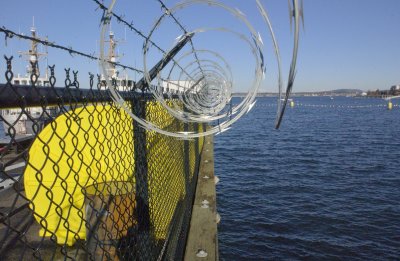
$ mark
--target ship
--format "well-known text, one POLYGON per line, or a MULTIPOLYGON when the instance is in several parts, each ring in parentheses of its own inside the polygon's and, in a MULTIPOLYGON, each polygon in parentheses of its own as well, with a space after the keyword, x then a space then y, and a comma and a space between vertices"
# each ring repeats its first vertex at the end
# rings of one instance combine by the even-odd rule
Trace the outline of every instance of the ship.
MULTIPOLYGON (((19 108, 12 108, 0 110, 0 139, 10 139, 10 134, 19 138, 36 135, 52 118, 59 114, 59 108, 56 106, 45 107, 46 113, 43 113, 43 107, 29 107, 25 108, 24 112, 19 108), (38 130, 33 131, 33 124, 35 121, 38 125, 38 130), (11 126, 13 127, 13 134, 9 131, 11 126), (49 119, 43 115, 50 115, 49 119)), ((42 87, 50 87, 47 59, 48 54, 47 49, 43 52, 39 52, 38 47, 38 41, 34 41, 40 39, 33 21, 33 25, 30 29, 31 37, 30 49, 25 52, 19 52, 20 57, 27 57, 27 69, 24 75, 18 74, 13 78, 11 82, 13 86, 32 86, 31 76, 34 72, 38 77, 35 86, 42 87), (44 59, 46 60, 46 68, 42 76, 39 64, 39 61, 44 59)), ((121 74, 115 64, 119 56, 116 51, 117 45, 119 41, 114 38, 114 33, 110 30, 108 41, 109 45, 107 59, 112 62, 107 72, 108 76, 100 75, 101 84, 100 88, 106 89, 106 77, 115 80, 117 91, 127 91, 133 89, 135 82, 128 77, 127 73, 121 74)))
MULTIPOLYGON (((22 113, 22 110, 18 108, 13 108, 0 110, 0 112, 3 128, 4 133, 0 133, 0 137, 5 135, 6 136, 10 134, 8 131, 11 125, 14 127, 14 131, 16 135, 34 135, 33 127, 33 122, 31 119, 36 119, 42 114, 43 110, 41 107, 29 107, 25 109, 26 113, 22 113), (29 120, 28 114, 30 116, 29 120)), ((39 65, 39 60, 47 57, 47 50, 42 53, 38 51, 38 45, 37 41, 33 40, 31 42, 30 49, 26 52, 19 52, 20 57, 27 57, 28 63, 26 73, 25 75, 18 74, 14 77, 11 82, 13 86, 32 86, 30 75, 34 73, 38 76, 36 83, 36 86, 49 86, 49 77, 47 67, 42 77, 39 65)), ((36 29, 33 21, 33 25, 30 30, 31 38, 39 40, 36 29)), ((53 108, 49 108, 48 113, 53 114, 53 108)))
POLYGON ((101 73, 101 87, 106 88, 106 77, 108 77, 110 81, 111 79, 115 80, 115 86, 118 91, 127 91, 131 90, 134 86, 134 81, 129 78, 127 73, 124 71, 123 76, 117 68, 116 64, 120 55, 116 51, 118 43, 122 41, 116 39, 113 31, 109 30, 109 38, 106 42, 110 43, 109 44, 108 52, 107 56, 107 60, 111 62, 109 67, 107 70, 107 76, 101 73))

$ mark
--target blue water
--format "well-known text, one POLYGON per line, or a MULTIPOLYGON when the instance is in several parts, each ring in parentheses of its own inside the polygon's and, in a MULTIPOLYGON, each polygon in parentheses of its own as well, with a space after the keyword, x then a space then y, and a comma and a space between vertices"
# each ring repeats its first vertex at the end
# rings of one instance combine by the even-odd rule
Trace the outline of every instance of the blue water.
POLYGON ((261 97, 253 110, 230 129, 215 138, 215 171, 221 181, 217 186, 218 210, 222 219, 218 228, 220 260, 233 260, 400 260, 400 108, 396 107, 391 111, 377 105, 386 103, 378 99, 334 98, 304 97, 295 101, 303 105, 289 108, 279 132, 272 129, 275 115, 274 99, 261 97), (303 104, 314 105, 332 105, 336 107, 307 107, 303 104), (352 108, 352 106, 366 106, 372 107, 352 108))

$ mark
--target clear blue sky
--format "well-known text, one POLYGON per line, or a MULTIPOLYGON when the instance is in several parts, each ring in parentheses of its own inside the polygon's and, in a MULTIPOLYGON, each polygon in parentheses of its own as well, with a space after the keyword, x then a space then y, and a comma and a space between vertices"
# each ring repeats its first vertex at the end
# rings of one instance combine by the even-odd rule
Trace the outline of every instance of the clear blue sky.
MULTIPOLYGON (((356 88, 366 90, 387 89, 392 85, 400 83, 400 0, 304 0, 305 30, 301 34, 297 79, 294 91, 327 90, 341 88, 356 88)), ((14 0, 4 1, 0 15, 0 26, 28 34, 33 15, 40 37, 48 36, 51 41, 89 53, 98 53, 100 11, 95 10, 96 6, 91 0, 71 0, 67 1, 53 0, 14 0)), ((196 37, 194 43, 203 48, 210 48, 210 45, 227 58, 231 64, 238 90, 245 90, 248 82, 252 79, 254 67, 246 46, 240 43, 228 34, 219 34, 210 32, 196 37)), ((292 43, 292 37, 289 27, 287 0, 262 0, 269 13, 277 35, 283 58, 285 76, 290 62, 292 43)), ((155 19, 163 12, 156 0, 119 0, 117 6, 116 12, 125 15, 125 19, 134 23, 136 27, 147 33, 155 19)), ((263 90, 274 91, 276 79, 274 62, 267 30, 252 0, 224 0, 231 6, 239 8, 262 35, 266 49, 265 54, 267 62, 267 79, 262 86, 263 90)), ((201 26, 222 26, 234 28, 243 33, 247 33, 237 21, 219 10, 203 8, 190 8, 177 15, 189 30, 201 26)), ((78 70, 86 77, 88 71, 97 72, 97 63, 49 49, 49 64, 56 63, 58 75, 62 73, 62 67, 71 67, 78 70)), ((142 50, 143 40, 128 31, 125 43, 121 43, 119 50, 122 62, 128 65, 142 67, 142 50)), ((172 23, 165 22, 160 30, 156 32, 155 37, 162 47, 167 49, 172 46, 174 40, 180 33, 172 23)), ((9 40, 6 47, 2 36, 0 43, 0 53, 17 56, 17 51, 28 49, 28 43, 15 39, 9 40)), ((125 37, 125 27, 113 22, 112 27, 120 39, 125 37)), ((23 73, 24 61, 18 58, 14 63, 16 72, 23 73)), ((160 56, 152 49, 149 63, 154 63, 160 56)), ((5 63, 1 62, 0 73, 4 75, 5 63)), ((177 1, 165 0, 166 5, 172 6, 177 1)), ((130 73, 131 77, 141 77, 130 73)))

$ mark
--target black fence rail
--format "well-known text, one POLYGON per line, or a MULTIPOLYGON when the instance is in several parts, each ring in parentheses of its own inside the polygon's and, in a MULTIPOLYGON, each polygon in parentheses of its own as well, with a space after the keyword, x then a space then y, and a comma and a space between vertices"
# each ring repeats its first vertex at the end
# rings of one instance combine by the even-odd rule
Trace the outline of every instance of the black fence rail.
MULTIPOLYGON (((12 59, 7 59, 7 69, 5 75, 5 84, 0 84, 0 258, 6 260, 179 260, 183 259, 197 179, 200 153, 204 139, 180 140, 145 130, 136 124, 124 110, 115 106, 99 76, 89 75, 88 88, 81 88, 78 79, 78 73, 67 70, 63 87, 57 87, 53 66, 47 86, 37 86, 38 76, 33 73, 30 77, 30 85, 16 85, 13 80, 12 59)), ((163 126, 166 130, 202 132, 206 126, 196 123, 184 123, 170 116, 163 107, 142 90, 137 90, 134 83, 123 85, 120 93, 135 114, 163 126)))

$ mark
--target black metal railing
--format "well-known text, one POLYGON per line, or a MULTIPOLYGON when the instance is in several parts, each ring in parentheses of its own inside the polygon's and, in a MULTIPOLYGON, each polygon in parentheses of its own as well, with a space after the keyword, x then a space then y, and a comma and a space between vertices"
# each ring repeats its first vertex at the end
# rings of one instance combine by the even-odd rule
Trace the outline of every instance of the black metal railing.
MULTIPOLYGON (((81 88, 77 72, 65 70, 66 76, 63 87, 57 87, 53 65, 47 86, 37 86, 38 76, 32 73, 29 85, 16 85, 13 81, 12 58, 6 58, 5 84, 0 84, 0 257, 5 260, 26 260, 31 258, 41 260, 63 259, 76 260, 181 260, 184 254, 198 172, 199 160, 203 139, 181 140, 143 129, 123 110, 115 106, 100 77, 90 75, 87 88, 81 88)), ((184 123, 170 116, 164 108, 142 89, 135 89, 135 85, 125 85, 120 93, 134 114, 163 126, 165 130, 203 132, 205 125, 194 123, 184 123)))

